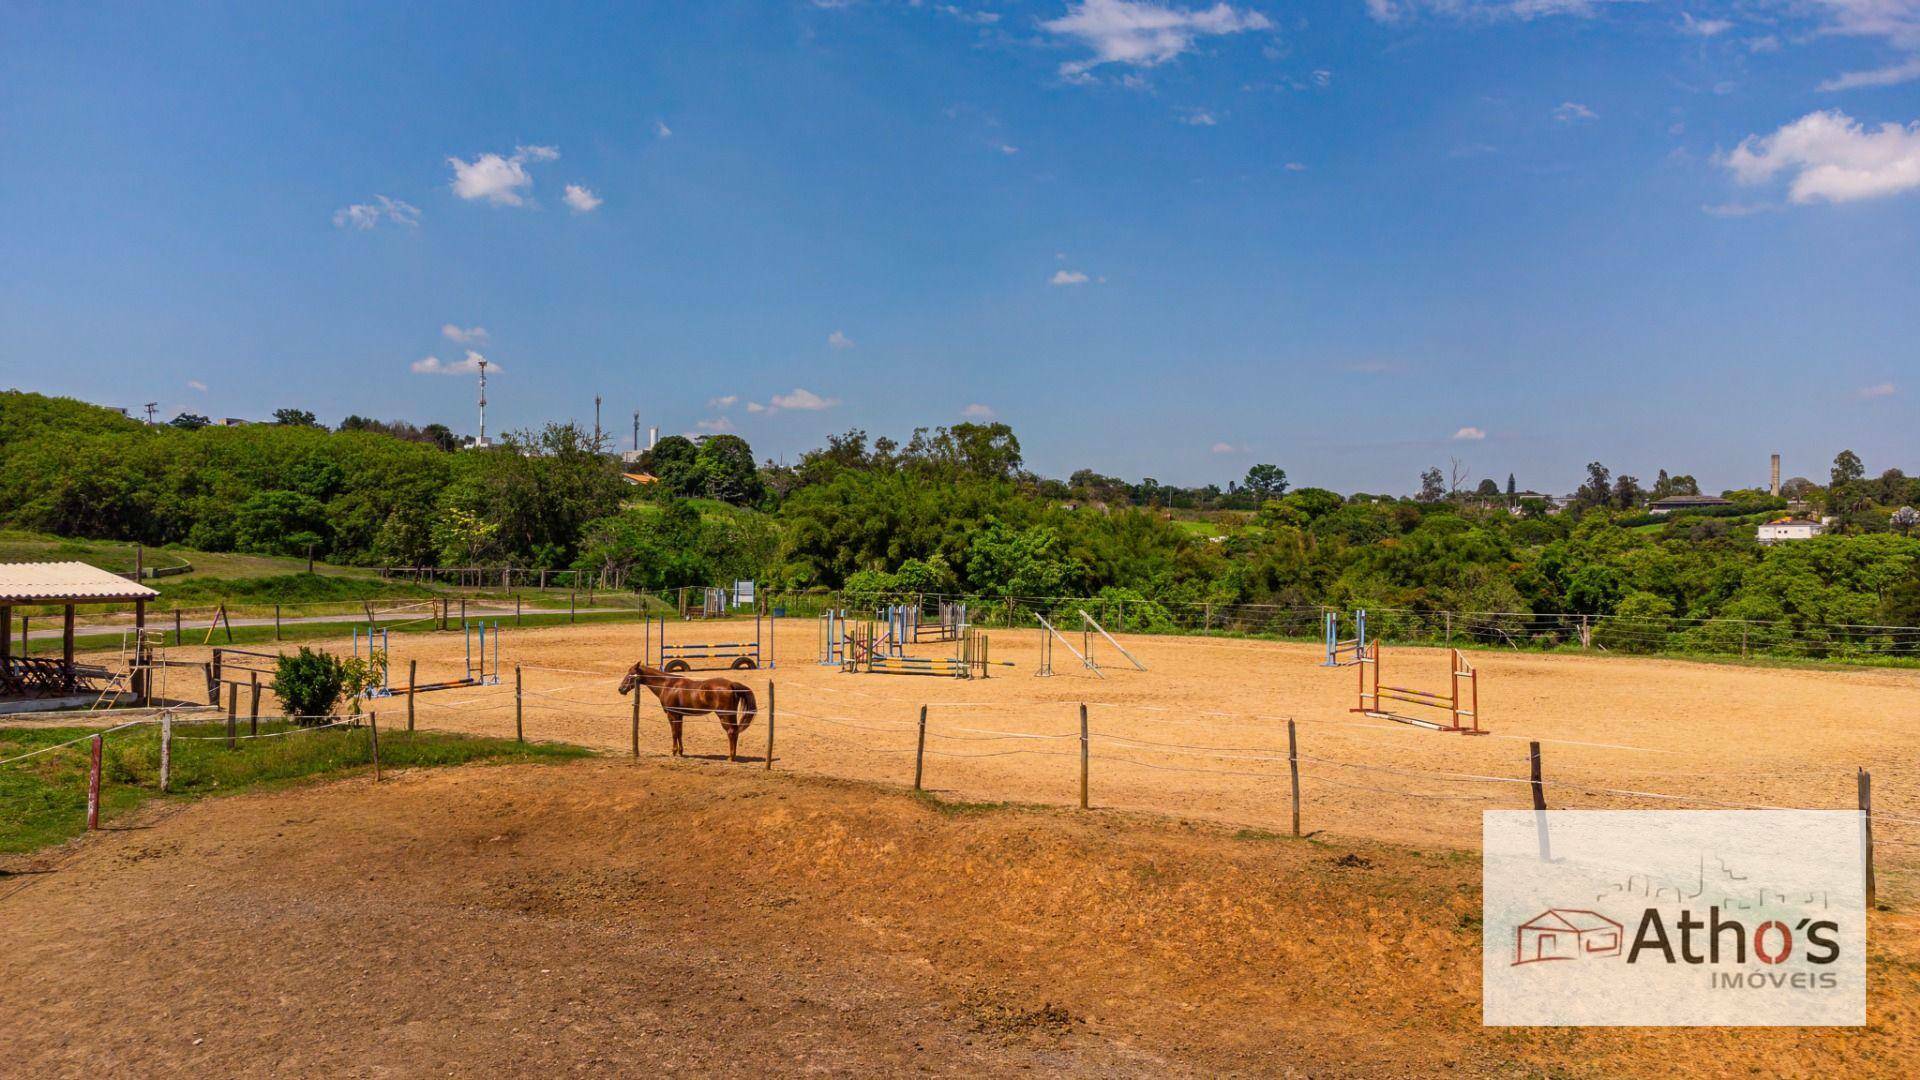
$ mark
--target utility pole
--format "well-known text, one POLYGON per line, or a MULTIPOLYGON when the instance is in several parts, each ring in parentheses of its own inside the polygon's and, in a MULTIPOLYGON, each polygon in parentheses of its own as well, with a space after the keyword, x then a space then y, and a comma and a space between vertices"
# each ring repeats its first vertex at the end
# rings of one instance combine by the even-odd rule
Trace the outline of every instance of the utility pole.
POLYGON ((601 395, 596 394, 594 399, 595 405, 594 451, 597 455, 602 449, 601 407, 602 401, 601 395))
POLYGON ((146 423, 151 427, 155 422, 155 414, 158 402, 149 402, 144 405, 144 410, 146 414, 146 423))

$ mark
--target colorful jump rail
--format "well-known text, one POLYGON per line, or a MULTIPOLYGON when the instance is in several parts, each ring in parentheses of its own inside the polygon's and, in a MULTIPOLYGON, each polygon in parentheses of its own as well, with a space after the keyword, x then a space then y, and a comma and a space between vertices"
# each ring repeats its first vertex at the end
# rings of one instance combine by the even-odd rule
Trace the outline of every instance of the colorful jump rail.
POLYGON ((989 656, 989 639, 983 631, 971 630, 954 640, 955 650, 952 656, 913 656, 887 650, 888 637, 880 634, 873 623, 853 626, 847 636, 842 671, 849 673, 920 675, 964 679, 987 678, 990 666, 1013 667, 1011 662, 992 661, 989 656))
POLYGON ((1476 672, 1457 649, 1450 649, 1450 691, 1445 694, 1419 689, 1388 685, 1381 682, 1383 656, 1378 638, 1374 639, 1358 659, 1359 700, 1352 712, 1436 731, 1472 735, 1488 734, 1480 726, 1476 672), (1415 707, 1435 711, 1428 715, 1411 715, 1393 710, 1392 705, 1415 707))
POLYGON ((772 619, 755 606, 751 639, 738 641, 670 642, 666 640, 668 619, 643 616, 643 660, 672 674, 694 670, 744 670, 774 667, 772 619))

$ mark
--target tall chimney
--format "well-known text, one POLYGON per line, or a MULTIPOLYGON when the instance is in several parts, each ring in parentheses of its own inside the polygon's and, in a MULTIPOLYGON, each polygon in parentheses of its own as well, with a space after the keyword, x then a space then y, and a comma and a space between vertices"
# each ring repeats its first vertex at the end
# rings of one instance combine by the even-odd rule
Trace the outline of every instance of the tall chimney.
POLYGON ((1780 470, 1781 460, 1780 454, 1776 452, 1771 455, 1771 472, 1770 495, 1777 498, 1780 494, 1781 486, 1780 470))
POLYGON ((653 426, 648 428, 648 449, 652 449, 658 441, 658 426, 653 426))

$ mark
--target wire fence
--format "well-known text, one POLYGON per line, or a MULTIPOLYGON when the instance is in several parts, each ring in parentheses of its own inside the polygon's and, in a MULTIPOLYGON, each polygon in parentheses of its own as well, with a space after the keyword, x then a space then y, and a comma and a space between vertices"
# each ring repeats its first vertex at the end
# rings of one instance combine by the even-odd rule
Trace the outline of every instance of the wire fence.
MULTIPOLYGON (((1643 771, 1644 763, 1676 752, 1618 744, 1562 740, 1581 755, 1572 771, 1557 774, 1553 740, 1517 738, 1510 773, 1408 765, 1404 740, 1447 738, 1403 727, 1218 710, 1202 717, 1124 702, 930 700, 914 707, 851 687, 806 686, 806 706, 777 705, 775 681, 753 687, 762 707, 741 752, 759 768, 936 787, 964 798, 1141 810, 1291 831, 1296 814, 1306 830, 1473 849, 1479 840, 1479 814, 1425 808, 1498 809, 1858 809, 1843 794, 1859 776, 1849 768, 1749 772, 1735 768, 1643 771), (1595 779, 1595 755, 1610 761, 1627 754, 1628 785, 1595 779), (1355 736, 1394 748, 1383 762, 1350 743, 1355 736), (844 700, 822 709, 821 688, 844 700)), ((655 703, 611 696, 618 672, 522 665, 519 691, 504 685, 483 696, 421 703, 433 723, 492 731, 508 708, 520 737, 585 741, 647 757, 668 753, 661 729, 672 724, 655 703)), ((1920 809, 1914 775, 1894 768, 1872 817, 1875 839, 1889 848, 1888 873, 1905 876, 1920 844, 1920 809)), ((687 717, 688 732, 719 727, 711 716, 687 717)))

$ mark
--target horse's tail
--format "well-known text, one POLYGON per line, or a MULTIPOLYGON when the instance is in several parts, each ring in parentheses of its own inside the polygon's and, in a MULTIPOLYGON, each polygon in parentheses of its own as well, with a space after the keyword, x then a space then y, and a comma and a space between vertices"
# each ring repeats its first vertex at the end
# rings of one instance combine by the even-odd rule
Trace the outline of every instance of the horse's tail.
POLYGON ((737 731, 744 731, 751 724, 757 713, 757 699, 752 689, 743 685, 736 684, 734 692, 734 723, 737 731))

